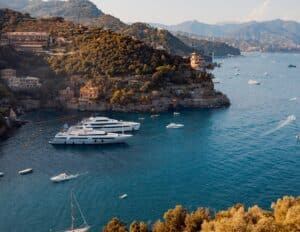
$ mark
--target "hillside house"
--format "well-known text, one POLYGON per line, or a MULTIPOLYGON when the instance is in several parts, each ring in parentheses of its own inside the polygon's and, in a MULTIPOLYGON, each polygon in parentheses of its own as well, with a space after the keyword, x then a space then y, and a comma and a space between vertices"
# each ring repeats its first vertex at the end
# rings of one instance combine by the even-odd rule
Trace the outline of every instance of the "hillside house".
POLYGON ((85 101, 96 100, 99 96, 99 88, 93 85, 93 84, 90 80, 86 85, 81 88, 80 89, 80 101, 85 101))
POLYGON ((196 53, 192 53, 191 57, 190 58, 190 64, 191 66, 194 70, 205 71, 206 67, 206 62, 204 57, 196 53))
POLYGON ((53 40, 49 33, 45 32, 7 32, 3 34, 2 34, 0 39, 1 43, 2 44, 6 44, 5 43, 12 46, 17 50, 24 51, 41 51, 50 47, 53 42, 53 40))
POLYGON ((68 88, 59 91, 59 100, 61 101, 68 102, 66 101, 71 101, 73 100, 75 96, 75 92, 69 87, 66 87, 68 88))
POLYGON ((19 77, 11 78, 8 83, 8 86, 13 90, 30 90, 39 88, 42 86, 40 82, 40 79, 36 77, 32 77, 26 76, 28 77, 19 77))

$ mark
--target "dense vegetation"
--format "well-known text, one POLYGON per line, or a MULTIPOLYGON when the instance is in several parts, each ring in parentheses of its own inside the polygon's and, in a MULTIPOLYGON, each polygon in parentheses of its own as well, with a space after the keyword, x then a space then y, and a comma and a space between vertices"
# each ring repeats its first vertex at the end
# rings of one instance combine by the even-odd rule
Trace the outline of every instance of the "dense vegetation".
POLYGON ((166 30, 163 30, 151 27, 152 26, 142 23, 135 23, 120 31, 119 32, 124 34, 127 35, 132 36, 139 40, 143 41, 150 46, 157 48, 164 49, 171 54, 175 54, 183 56, 188 55, 194 51, 191 47, 185 44, 166 30))
POLYGON ((272 204, 272 211, 267 211, 256 206, 246 209, 243 205, 239 204, 232 207, 225 211, 221 211, 214 215, 208 209, 200 208, 193 212, 189 212, 181 206, 177 206, 164 214, 163 219, 156 222, 151 228, 144 222, 132 222, 128 228, 126 224, 115 217, 103 228, 102 232, 151 232, 149 231, 158 232, 231 232, 296 232, 300 231, 300 198, 284 197, 283 199, 279 199, 277 202, 272 204))
POLYGON ((91 25, 95 27, 98 27, 111 30, 116 32, 125 29, 128 25, 123 22, 119 19, 111 15, 105 14, 92 21, 91 25))
POLYGON ((21 22, 28 20, 32 20, 32 19, 29 15, 20 13, 12 10, 6 9, 1 9, 0 12, 0 34, 7 28, 12 28, 19 24, 21 22))
POLYGON ((155 72, 157 67, 161 66, 170 65, 175 66, 177 70, 184 61, 181 57, 172 56, 165 52, 156 50, 139 41, 136 41, 128 37, 105 30, 101 29, 89 29, 84 32, 84 34, 79 33, 75 36, 73 36, 73 44, 66 56, 54 56, 48 59, 52 68, 59 73, 64 72, 70 75, 79 74, 83 76, 88 75, 91 77, 95 77, 104 75, 117 76, 115 75, 151 74, 155 72))
MULTIPOLYGON (((185 105, 187 103, 180 100, 191 100, 192 96, 205 97, 210 99, 223 98, 215 92, 212 80, 212 75, 204 72, 200 74, 191 69, 189 59, 173 55, 162 49, 155 49, 148 44, 130 36, 96 27, 88 27, 69 22, 61 18, 36 19, 26 15, 19 15, 10 11, 3 11, 5 16, 3 22, 3 31, 47 31, 55 38, 49 53, 37 55, 33 54, 17 53, 11 48, 3 47, 2 58, 0 53, 0 64, 2 68, 16 68, 19 74, 30 75, 40 77, 43 88, 40 95, 34 96, 38 99, 54 99, 59 90, 72 85, 78 97, 79 89, 88 81, 92 81, 93 85, 99 88, 99 97, 94 103, 104 103, 109 109, 122 110, 131 106, 138 106, 140 111, 166 110, 174 103, 181 101, 179 104, 185 105), (63 37, 63 43, 57 42, 59 37, 63 37)), ((170 33, 139 24, 134 24, 132 28, 144 28, 144 32, 149 36, 153 34, 155 40, 160 38, 159 34, 166 35, 170 33)), ((217 101, 216 105, 223 106, 223 99, 217 101)), ((225 97, 224 104, 228 105, 229 100, 225 97)), ((132 107, 133 111, 138 107, 132 107)))

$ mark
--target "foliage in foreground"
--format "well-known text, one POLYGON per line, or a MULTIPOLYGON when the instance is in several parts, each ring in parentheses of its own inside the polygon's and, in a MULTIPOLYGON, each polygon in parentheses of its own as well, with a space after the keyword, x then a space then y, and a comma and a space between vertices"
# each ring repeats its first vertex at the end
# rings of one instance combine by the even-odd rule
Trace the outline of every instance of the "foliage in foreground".
POLYGON ((284 197, 283 199, 279 199, 277 202, 272 204, 272 211, 267 211, 262 209, 257 206, 253 206, 247 210, 243 205, 238 204, 227 210, 218 212, 216 215, 212 216, 211 212, 208 209, 200 208, 193 212, 189 212, 181 206, 177 206, 164 214, 163 220, 159 220, 150 228, 146 223, 133 221, 128 229, 125 223, 114 217, 103 229, 103 232, 156 232, 197 232, 201 231, 206 232, 295 232, 300 231, 300 198, 288 197, 284 197))

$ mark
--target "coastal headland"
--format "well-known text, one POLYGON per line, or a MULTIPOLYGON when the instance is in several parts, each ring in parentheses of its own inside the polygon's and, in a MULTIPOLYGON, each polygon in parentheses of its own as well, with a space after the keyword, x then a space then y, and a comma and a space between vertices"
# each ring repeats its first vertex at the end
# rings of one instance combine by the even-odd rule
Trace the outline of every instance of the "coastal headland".
POLYGON ((226 107, 230 105, 229 99, 222 93, 216 91, 212 80, 214 76, 207 70, 212 67, 211 63, 199 54, 196 68, 191 65, 191 58, 172 55, 163 50, 157 50, 134 38, 103 29, 85 26, 66 21, 61 18, 36 19, 27 14, 23 14, 9 10, 1 10, 1 39, 0 56, 1 64, 0 69, 10 69, 15 70, 15 76, 2 80, 3 84, 8 83, 9 90, 14 99, 26 110, 45 108, 59 108, 98 111, 145 112, 159 112, 181 108, 213 108, 226 107), (22 79, 21 76, 30 78, 22 79), (30 86, 27 81, 31 81, 30 86))

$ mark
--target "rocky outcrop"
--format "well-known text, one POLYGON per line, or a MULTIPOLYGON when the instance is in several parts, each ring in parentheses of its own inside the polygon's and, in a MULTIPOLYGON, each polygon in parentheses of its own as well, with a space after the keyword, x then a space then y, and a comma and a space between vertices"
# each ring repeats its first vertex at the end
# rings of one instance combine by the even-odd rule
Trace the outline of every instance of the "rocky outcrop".
POLYGON ((104 111, 127 112, 164 112, 169 110, 191 108, 197 108, 201 109, 206 108, 219 108, 226 107, 230 106, 230 101, 227 96, 220 92, 215 91, 213 81, 209 78, 208 78, 200 83, 196 83, 185 85, 178 85, 170 84, 162 90, 158 91, 153 91, 151 95, 147 95, 149 101, 137 103, 136 101, 128 102, 124 104, 115 103, 113 104, 106 101, 100 100, 94 102, 90 102, 86 104, 75 104, 67 103, 63 106, 68 109, 77 109, 87 111, 104 111))
POLYGON ((3 118, 1 118, 0 131, 0 139, 6 138, 12 132, 17 128, 25 124, 27 122, 17 119, 17 118, 16 114, 13 109, 10 109, 10 112, 8 116, 3 118))

